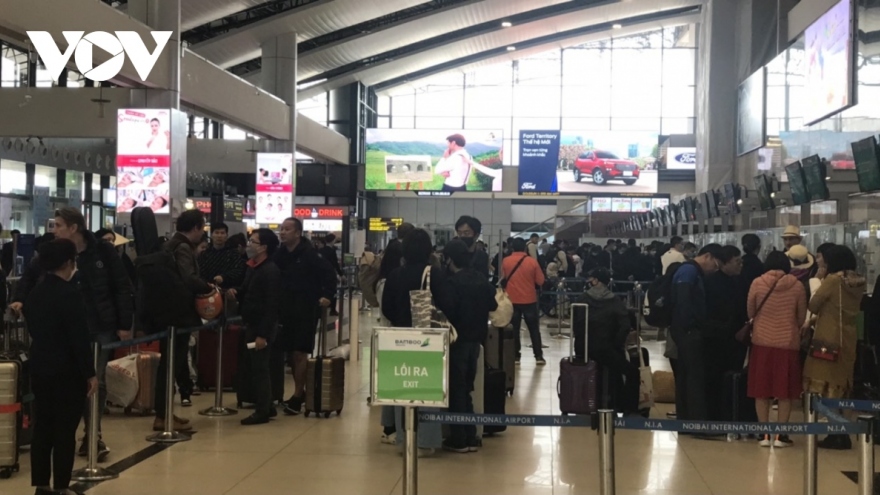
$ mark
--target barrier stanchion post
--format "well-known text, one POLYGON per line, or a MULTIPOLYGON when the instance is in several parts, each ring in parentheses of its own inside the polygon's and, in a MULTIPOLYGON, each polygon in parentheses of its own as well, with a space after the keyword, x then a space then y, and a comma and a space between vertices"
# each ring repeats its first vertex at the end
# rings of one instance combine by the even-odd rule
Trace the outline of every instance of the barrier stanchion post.
MULTIPOLYGON (((803 495, 817 495, 817 440, 815 434, 806 434, 804 444, 804 478, 803 495)), ((817 417, 813 403, 816 396, 810 392, 805 392, 803 397, 804 405, 804 415, 806 423, 816 423, 817 417)))
POLYGON ((228 323, 225 321, 217 328, 218 336, 216 370, 216 383, 214 405, 199 412, 200 415, 212 417, 220 417, 229 416, 237 414, 237 410, 229 408, 223 407, 223 383, 222 366, 223 346, 225 330, 228 323))
POLYGON ((418 438, 417 407, 404 407, 405 435, 404 465, 403 486, 403 495, 417 495, 418 487, 418 438))
MULTIPOLYGON (((97 466, 99 431, 99 411, 101 406, 99 398, 101 394, 97 391, 90 397, 89 404, 89 420, 88 431, 86 435, 88 442, 88 462, 87 467, 77 470, 72 473, 72 479, 76 481, 89 482, 103 481, 118 478, 118 473, 97 466)), ((96 370, 99 362, 100 344, 97 342, 93 342, 93 358, 96 370)))
POLYGON ((166 377, 166 399, 164 421, 164 431, 156 433, 147 437, 148 441, 159 443, 176 443, 191 440, 189 435, 176 431, 174 427, 173 407, 174 395, 175 339, 176 329, 173 327, 168 327, 168 339, 166 352, 167 356, 166 377))
POLYGON ((866 425, 866 432, 858 434, 859 454, 859 466, 858 491, 859 495, 873 495, 874 485, 874 467, 875 463, 873 437, 873 427, 872 416, 862 416, 858 417, 858 422, 866 425))
POLYGON ((615 489, 614 441, 614 410, 602 410, 598 411, 599 423, 598 431, 599 441, 599 461, 600 469, 599 478, 601 495, 615 495, 615 489))

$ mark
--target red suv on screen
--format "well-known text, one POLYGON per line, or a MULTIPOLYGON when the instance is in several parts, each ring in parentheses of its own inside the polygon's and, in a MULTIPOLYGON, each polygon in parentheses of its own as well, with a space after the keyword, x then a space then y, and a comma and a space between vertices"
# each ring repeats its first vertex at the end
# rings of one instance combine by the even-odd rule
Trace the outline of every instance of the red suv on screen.
POLYGON ((585 177, 590 176, 595 185, 604 185, 610 180, 621 180, 627 185, 632 185, 638 180, 640 173, 638 165, 632 161, 619 158, 612 153, 598 150, 594 150, 580 154, 575 162, 573 174, 575 182, 580 182, 585 177))

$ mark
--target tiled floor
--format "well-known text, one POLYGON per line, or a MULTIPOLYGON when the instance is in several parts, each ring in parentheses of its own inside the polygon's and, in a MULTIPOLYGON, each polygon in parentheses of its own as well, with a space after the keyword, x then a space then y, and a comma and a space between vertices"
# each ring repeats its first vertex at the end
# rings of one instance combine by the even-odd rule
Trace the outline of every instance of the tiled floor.
MULTIPOLYGON (((197 411, 212 404, 213 394, 195 397, 195 407, 176 411, 191 418, 198 431, 191 441, 171 446, 125 470, 118 479, 89 488, 87 494, 138 495, 198 495, 350 494, 401 495, 402 459, 395 447, 380 444, 379 409, 367 406, 367 363, 361 360, 359 368, 351 365, 347 371, 346 406, 341 417, 328 419, 280 416, 268 425, 244 428, 237 423, 247 411, 225 418, 208 418, 197 415, 197 411)), ((732 495, 755 494, 793 495, 802 493, 802 440, 795 437, 796 447, 782 450, 761 449, 753 442, 716 442, 677 437, 674 433, 621 431, 615 436, 617 495, 732 495)), ((442 453, 419 461, 419 490, 421 494, 587 495, 599 493, 597 434, 585 428, 528 428, 522 427, 485 440, 482 451, 467 455, 442 453)), ((548 365, 538 369, 528 356, 519 367, 515 395, 507 401, 508 413, 558 414, 555 388, 559 359, 568 352, 569 341, 546 338, 548 365)), ((143 439, 150 433, 151 418, 127 417, 116 411, 104 419, 105 438, 112 450, 108 466, 152 446, 143 439)), ((856 452, 819 452, 819 494, 856 494, 857 486, 841 473, 858 469, 856 452)), ((32 494, 29 484, 29 461, 26 453, 22 458, 22 470, 10 480, 0 480, 0 494, 32 494)), ((655 369, 667 369, 660 344, 651 341, 648 346, 655 369)), ((658 404, 651 416, 664 417, 671 406, 658 404)), ((234 394, 226 394, 227 402, 234 403, 234 394)), ((370 319, 363 313, 362 326, 370 319)))

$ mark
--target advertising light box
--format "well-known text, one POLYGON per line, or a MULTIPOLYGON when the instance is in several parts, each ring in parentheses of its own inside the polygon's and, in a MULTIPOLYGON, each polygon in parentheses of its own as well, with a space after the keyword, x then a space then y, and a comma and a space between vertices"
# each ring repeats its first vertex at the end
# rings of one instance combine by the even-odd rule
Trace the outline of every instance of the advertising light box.
POLYGON ((632 198, 632 213, 644 213, 650 211, 652 208, 652 198, 632 198))
POLYGON ((520 176, 519 193, 524 195, 611 194, 656 193, 658 189, 657 161, 658 149, 658 135, 649 133, 602 131, 569 131, 543 130, 539 131, 522 131, 520 150, 520 176))
POLYGON ((369 191, 400 190, 456 192, 502 192, 502 160, 503 132, 498 130, 366 129, 365 189, 369 191))
POLYGON ((619 213, 632 213, 632 199, 628 198, 612 198, 612 211, 619 213))
POLYGON ((595 213, 602 212, 612 212, 612 203, 611 198, 591 198, 591 211, 595 213))
POLYGON ((170 158, 171 154, 170 123, 170 109, 119 109, 117 115, 117 212, 122 213, 128 212, 137 207, 149 207, 157 214, 170 214, 170 158))
POLYGON ((667 198, 653 198, 651 201, 651 209, 659 209, 666 208, 669 204, 670 200, 667 198))
POLYGON ((670 147, 667 151, 666 169, 687 170, 695 170, 696 160, 696 147, 684 148, 678 148, 670 147))
POLYGON ((293 179, 293 153, 257 153, 256 208, 256 222, 261 225, 278 224, 291 215, 294 190, 293 179))

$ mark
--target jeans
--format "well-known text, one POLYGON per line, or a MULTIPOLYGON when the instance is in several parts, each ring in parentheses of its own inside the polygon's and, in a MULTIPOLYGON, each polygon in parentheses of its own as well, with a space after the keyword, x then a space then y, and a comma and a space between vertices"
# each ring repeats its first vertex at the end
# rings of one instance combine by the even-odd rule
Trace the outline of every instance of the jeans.
MULTIPOLYGON (((449 412, 474 413, 474 408, 471 393, 474 389, 474 383, 477 371, 477 364, 480 351, 480 342, 463 342, 459 341, 453 344, 450 349, 449 387, 450 391, 449 404, 449 412)), ((476 445, 476 425, 450 425, 449 444, 456 447, 471 446, 476 445)))
POLYGON ((707 392, 707 373, 703 339, 697 332, 693 331, 687 334, 677 334, 673 336, 678 346, 678 356, 675 374, 676 404, 677 420, 709 420, 707 392))
MULTIPOLYGON (((418 425, 417 438, 417 447, 423 449, 439 449, 442 445, 442 425, 435 423, 421 423, 418 425)), ((404 407, 393 406, 395 407, 383 407, 383 409, 392 409, 395 417, 396 435, 396 445, 405 445, 406 433, 404 421, 404 407)), ((419 408, 417 412, 440 412, 440 409, 430 408, 419 408)))
POLYGON ((33 486, 50 486, 50 478, 54 478, 54 489, 59 490, 67 489, 70 483, 75 456, 76 434, 83 405, 88 402, 86 397, 87 383, 76 370, 71 373, 47 377, 33 374, 31 379, 34 396, 34 435, 31 447, 31 478, 33 486))
POLYGON ((511 323, 515 332, 515 350, 517 359, 521 358, 521 338, 520 334, 521 322, 524 319, 529 332, 535 358, 539 359, 543 358, 543 351, 542 340, 540 330, 539 315, 537 303, 531 303, 529 304, 513 304, 514 311, 511 323))
MULTIPOLYGON (((104 406, 107 400, 107 391, 105 379, 106 368, 113 350, 101 350, 98 354, 98 361, 96 367, 96 373, 99 384, 99 405, 97 413, 98 415, 98 429, 99 439, 102 431, 101 428, 104 406)), ((95 342, 98 342, 102 347, 118 340, 116 334, 112 332, 104 332, 93 336, 95 342)), ((88 433, 90 413, 90 401, 86 401, 85 407, 82 414, 85 425, 85 431, 88 433)))

